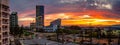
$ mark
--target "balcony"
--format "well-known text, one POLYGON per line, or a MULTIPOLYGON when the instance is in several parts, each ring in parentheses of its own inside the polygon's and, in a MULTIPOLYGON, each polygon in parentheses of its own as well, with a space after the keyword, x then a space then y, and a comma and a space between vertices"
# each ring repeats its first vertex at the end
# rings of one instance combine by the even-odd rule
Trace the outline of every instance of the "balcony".
POLYGON ((7 35, 9 34, 4 34, 3 36, 4 38, 9 36, 7 35))
POLYGON ((3 24, 10 24, 7 22, 3 22, 3 24))
POLYGON ((8 30, 8 26, 3 25, 2 28, 3 32, 4 31, 8 30))
POLYGON ((9 11, 4 11, 6 10, 2 9, 2 12, 9 13, 9 11))
POLYGON ((3 31, 7 31, 8 29, 7 27, 6 29, 2 29, 3 31))
POLYGON ((10 11, 6 9, 2 8, 2 12, 4 12, 9 13, 10 11))
POLYGON ((8 37, 8 32, 4 32, 2 33, 3 37, 8 37))
POLYGON ((2 24, 9 24, 9 23, 8 19, 2 19, 2 24))
POLYGON ((2 40, 3 45, 4 44, 8 43, 8 39, 6 38, 2 40))
POLYGON ((2 17, 4 18, 8 18, 8 13, 2 12, 2 17))
POLYGON ((2 12, 10 12, 9 6, 3 5, 0 5, 1 6, 2 6, 2 12))
POLYGON ((9 18, 8 13, 2 12, 2 17, 5 18, 9 18))

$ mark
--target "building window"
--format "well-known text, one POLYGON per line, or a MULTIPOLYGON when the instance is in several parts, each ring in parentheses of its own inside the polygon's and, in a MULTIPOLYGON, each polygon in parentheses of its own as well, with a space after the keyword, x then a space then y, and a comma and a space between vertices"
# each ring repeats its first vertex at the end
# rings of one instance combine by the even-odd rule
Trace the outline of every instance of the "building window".
POLYGON ((2 11, 9 11, 9 7, 5 5, 2 5, 2 11))
POLYGON ((2 12, 2 17, 4 18, 8 18, 8 13, 2 12))
POLYGON ((3 37, 8 37, 8 32, 4 32, 3 34, 2 32, 3 37))
POLYGON ((3 19, 2 22, 4 24, 8 24, 8 19, 3 19))
POLYGON ((4 30, 8 30, 8 26, 3 25, 2 28, 4 30))
POLYGON ((8 43, 8 39, 6 38, 2 40, 3 44, 4 44, 8 43))

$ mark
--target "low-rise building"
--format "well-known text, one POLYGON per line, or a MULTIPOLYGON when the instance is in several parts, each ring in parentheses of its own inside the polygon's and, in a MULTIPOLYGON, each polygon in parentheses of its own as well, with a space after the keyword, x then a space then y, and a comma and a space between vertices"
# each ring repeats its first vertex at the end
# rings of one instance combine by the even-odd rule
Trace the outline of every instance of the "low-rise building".
POLYGON ((54 32, 58 29, 57 25, 52 25, 54 26, 48 26, 44 27, 46 33, 47 32, 54 32))
POLYGON ((30 30, 32 31, 36 31, 36 24, 34 23, 30 23, 30 30))

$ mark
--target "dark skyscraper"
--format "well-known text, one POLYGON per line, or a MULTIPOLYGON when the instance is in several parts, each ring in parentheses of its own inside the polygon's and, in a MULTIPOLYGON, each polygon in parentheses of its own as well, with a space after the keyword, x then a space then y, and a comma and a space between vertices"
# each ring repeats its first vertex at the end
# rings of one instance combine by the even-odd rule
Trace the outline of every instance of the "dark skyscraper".
POLYGON ((12 12, 10 16, 10 27, 17 27, 18 25, 18 19, 17 12, 12 12))
POLYGON ((44 28, 44 6, 42 5, 37 5, 36 8, 36 30, 39 30, 44 28))

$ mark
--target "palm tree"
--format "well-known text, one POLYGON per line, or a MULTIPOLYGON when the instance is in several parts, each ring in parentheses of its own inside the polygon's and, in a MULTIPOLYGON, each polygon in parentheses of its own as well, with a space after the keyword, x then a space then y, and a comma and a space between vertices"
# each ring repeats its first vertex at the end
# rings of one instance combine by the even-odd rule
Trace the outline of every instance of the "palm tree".
POLYGON ((111 30, 108 31, 108 37, 107 35, 108 40, 108 44, 111 45, 111 33, 112 35, 111 30))
POLYGON ((56 32, 57 40, 58 43, 59 41, 59 28, 56 32))
POLYGON ((72 33, 74 37, 73 41, 74 41, 75 44, 76 38, 75 34, 77 33, 76 30, 73 30, 72 33))
POLYGON ((18 33, 19 31, 18 35, 19 33, 19 37, 21 37, 24 32, 24 29, 23 24, 19 29, 18 33))
POLYGON ((81 32, 82 35, 80 37, 82 36, 82 39, 81 44, 83 44, 84 33, 83 29, 81 32))
MULTIPOLYGON (((99 28, 97 29, 98 35, 98 40, 101 38, 101 29, 99 28)), ((99 43, 100 42, 98 41, 98 45, 99 43)))
POLYGON ((64 38, 63 40, 64 36, 64 32, 62 28, 61 30, 59 26, 58 25, 58 30, 56 32, 57 38, 57 42, 60 42, 59 35, 62 34, 62 45, 64 42, 64 38))

